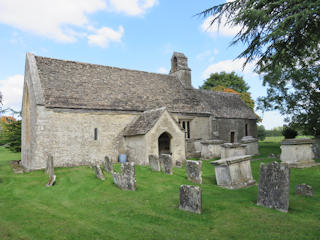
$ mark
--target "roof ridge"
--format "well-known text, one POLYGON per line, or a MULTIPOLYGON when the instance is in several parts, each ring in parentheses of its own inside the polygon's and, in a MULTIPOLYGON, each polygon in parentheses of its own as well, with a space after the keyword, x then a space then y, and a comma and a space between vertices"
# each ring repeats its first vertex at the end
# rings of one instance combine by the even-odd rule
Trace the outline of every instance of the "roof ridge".
POLYGON ((41 56, 36 55, 32 53, 30 53, 36 57, 34 58, 40 58, 57 61, 72 63, 85 65, 94 66, 107 67, 107 68, 123 70, 128 71, 134 72, 138 72, 150 74, 165 76, 169 77, 176 78, 176 76, 168 74, 151 72, 150 71, 140 70, 125 68, 118 67, 106 65, 94 63, 90 63, 81 61, 70 60, 54 58, 41 56))

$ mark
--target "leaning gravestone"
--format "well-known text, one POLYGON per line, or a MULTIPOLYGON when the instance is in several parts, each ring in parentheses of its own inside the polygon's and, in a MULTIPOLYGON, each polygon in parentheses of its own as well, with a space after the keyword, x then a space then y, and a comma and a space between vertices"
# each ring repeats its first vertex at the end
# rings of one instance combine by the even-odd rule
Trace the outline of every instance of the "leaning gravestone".
POLYGON ((268 165, 261 163, 260 168, 260 175, 258 191, 258 198, 257 205, 264 206, 270 208, 274 208, 278 210, 283 212, 287 212, 289 207, 289 194, 290 174, 290 170, 288 164, 281 164, 274 162, 268 165))
POLYGON ((173 174, 172 167, 173 169, 173 164, 171 155, 169 154, 160 154, 159 160, 161 168, 161 169, 164 173, 172 175, 173 174))
POLYGON ((201 184, 202 182, 202 163, 201 161, 197 161, 187 160, 186 163, 186 171, 188 180, 193 182, 197 184, 201 184))
POLYGON ((110 173, 114 172, 113 171, 113 167, 112 160, 107 156, 105 156, 105 161, 104 159, 103 166, 104 170, 110 173))
POLYGON ((159 158, 155 155, 150 155, 148 156, 149 160, 149 165, 151 170, 154 171, 160 171, 160 167, 159 158))
POLYGON ((179 209, 195 213, 201 214, 202 208, 202 192, 200 187, 199 186, 181 185, 180 188, 180 196, 179 209))
POLYGON ((297 185, 296 188, 296 194, 299 195, 308 196, 312 197, 313 195, 313 190, 311 186, 306 184, 299 184, 301 185, 297 185))
POLYGON ((114 181, 114 184, 118 186, 120 188, 126 190, 130 190, 135 191, 136 189, 136 184, 135 167, 133 162, 127 162, 121 164, 121 173, 112 172, 114 173, 112 173, 114 181))
POLYGON ((101 180, 105 180, 104 174, 103 173, 100 167, 100 165, 95 165, 93 166, 95 173, 96 177, 101 180))

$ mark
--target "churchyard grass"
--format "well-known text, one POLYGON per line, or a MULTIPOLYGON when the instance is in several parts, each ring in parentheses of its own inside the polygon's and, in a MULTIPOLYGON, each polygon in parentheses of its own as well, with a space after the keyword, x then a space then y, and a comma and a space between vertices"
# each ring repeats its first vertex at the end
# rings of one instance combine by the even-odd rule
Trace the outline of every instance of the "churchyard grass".
MULTIPOLYGON (((180 169, 174 168, 174 175, 168 175, 158 172, 153 172, 146 166, 136 166, 137 191, 124 191, 114 186, 111 174, 105 172, 106 180, 102 181, 96 178, 93 169, 85 166, 72 168, 55 168, 57 179, 56 185, 50 188, 44 187, 49 177, 42 171, 37 171, 21 174, 14 174, 8 162, 20 158, 19 154, 9 153, 5 148, 0 148, 0 239, 48 240, 71 239, 174 239, 249 239, 320 239, 320 167, 305 169, 291 169, 290 198, 289 213, 284 213, 256 205, 257 197, 257 186, 244 189, 232 190, 223 189, 217 186, 213 168, 208 161, 203 161, 203 173, 202 196, 203 210, 201 215, 185 212, 178 209, 179 199, 179 188, 181 184, 196 185, 187 180, 184 166, 180 169), (310 184, 314 190, 314 198, 295 195, 295 186, 302 183, 310 184)), ((259 174, 259 166, 261 162, 269 163, 276 160, 267 157, 272 153, 280 154, 279 142, 260 142, 260 149, 261 155, 257 156, 251 164, 254 179, 258 182, 259 174)), ((115 170, 119 170, 118 164, 115 170)))

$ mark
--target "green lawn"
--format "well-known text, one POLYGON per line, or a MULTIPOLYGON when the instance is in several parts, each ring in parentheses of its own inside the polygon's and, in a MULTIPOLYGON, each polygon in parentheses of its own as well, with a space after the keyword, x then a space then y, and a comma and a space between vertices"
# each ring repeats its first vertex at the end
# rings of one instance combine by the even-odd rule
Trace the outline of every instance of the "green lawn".
MULTIPOLYGON (((151 172, 148 167, 136 166, 137 182, 137 192, 123 191, 114 186, 111 174, 106 174, 106 181, 101 181, 95 178, 93 169, 88 167, 60 168, 55 170, 57 177, 57 184, 51 188, 44 187, 48 178, 43 171, 37 171, 21 174, 14 174, 9 165, 9 160, 20 158, 19 154, 12 154, 0 147, 0 239, 25 239, 36 240, 83 239, 87 240, 102 239, 223 239, 320 239, 320 167, 305 169, 291 169, 290 204, 289 213, 282 213, 275 210, 256 206, 257 192, 256 186, 245 189, 235 190, 220 189, 216 184, 213 167, 207 161, 203 161, 203 183, 201 187, 203 191, 203 213, 199 215, 178 210, 179 192, 179 185, 184 184, 193 184, 187 180, 184 168, 180 169, 174 169, 174 175, 171 176, 156 172, 151 172), (314 190, 314 198, 295 195, 295 185, 305 183, 312 185, 314 190)), ((280 153, 279 143, 263 142, 260 147, 261 155, 256 157, 258 160, 252 162, 252 169, 254 177, 258 181, 259 173, 259 166, 261 162, 269 163, 274 160, 266 157, 271 153, 280 153)))

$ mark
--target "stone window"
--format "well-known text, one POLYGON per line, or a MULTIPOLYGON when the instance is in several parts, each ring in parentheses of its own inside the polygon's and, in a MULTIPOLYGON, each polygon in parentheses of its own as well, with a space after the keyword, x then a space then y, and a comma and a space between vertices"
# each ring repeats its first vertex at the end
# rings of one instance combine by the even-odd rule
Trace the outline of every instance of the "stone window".
POLYGON ((231 132, 230 135, 230 142, 233 143, 235 142, 235 132, 231 132))
POLYGON ((185 138, 189 139, 190 137, 190 120, 179 120, 179 123, 181 126, 185 131, 185 138))
POLYGON ((245 136, 248 136, 248 124, 245 124, 245 136))
POLYGON ((94 128, 94 140, 97 140, 98 138, 98 129, 96 128, 94 128))

